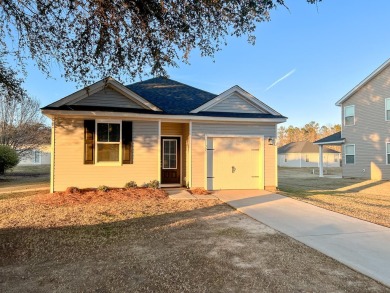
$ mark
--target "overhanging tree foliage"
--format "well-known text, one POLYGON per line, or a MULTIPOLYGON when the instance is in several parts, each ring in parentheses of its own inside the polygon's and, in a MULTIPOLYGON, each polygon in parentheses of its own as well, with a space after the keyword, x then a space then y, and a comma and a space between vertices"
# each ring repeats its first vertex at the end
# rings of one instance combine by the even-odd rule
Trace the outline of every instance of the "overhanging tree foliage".
MULTIPOLYGON (((247 36, 250 43, 254 43, 255 39, 253 34, 258 23, 270 20, 270 11, 278 6, 284 6, 284 0, 200 0, 196 1, 130 0, 28 0, 24 1, 10 0, 1 0, 0 5, 0 81, 1 86, 9 90, 22 91, 16 79, 6 78, 11 72, 15 78, 15 72, 10 70, 9 59, 14 58, 22 71, 26 58, 32 58, 43 72, 49 75, 52 64, 57 61, 64 69, 64 75, 67 80, 86 83, 98 77, 111 75, 121 79, 121 75, 128 79, 132 79, 145 73, 156 75, 166 75, 166 66, 177 66, 177 60, 188 61, 189 54, 194 48, 198 48, 202 56, 213 56, 226 41, 227 36, 247 36)), ((322 0, 304 0, 311 4, 322 0)))

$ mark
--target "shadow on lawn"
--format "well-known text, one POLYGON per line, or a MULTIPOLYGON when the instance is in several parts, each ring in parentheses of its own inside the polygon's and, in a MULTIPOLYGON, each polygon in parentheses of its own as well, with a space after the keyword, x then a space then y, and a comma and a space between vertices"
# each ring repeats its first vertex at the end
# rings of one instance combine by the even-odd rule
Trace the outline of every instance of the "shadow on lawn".
MULTIPOLYGON (((73 226, 46 228, 12 228, 0 229, 0 266, 20 264, 31 261, 36 262, 41 262, 57 260, 65 260, 69 258, 81 258, 92 254, 94 255, 112 245, 147 246, 152 244, 156 247, 163 246, 168 242, 176 242, 175 239, 189 238, 195 241, 203 239, 202 233, 195 233, 200 228, 208 228, 207 220, 201 218, 214 219, 224 219, 227 215, 222 213, 234 211, 230 207, 224 204, 190 210, 143 217, 94 225, 73 226)), ((180 241, 176 241, 179 246, 180 241)))

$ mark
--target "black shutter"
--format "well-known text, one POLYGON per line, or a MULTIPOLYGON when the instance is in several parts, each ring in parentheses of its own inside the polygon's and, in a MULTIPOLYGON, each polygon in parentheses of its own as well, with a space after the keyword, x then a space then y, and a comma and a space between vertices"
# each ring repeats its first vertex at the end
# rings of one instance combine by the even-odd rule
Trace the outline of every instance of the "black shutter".
POLYGON ((122 121, 122 163, 125 164, 133 164, 133 156, 132 137, 132 122, 128 121, 122 121))
POLYGON ((84 164, 94 164, 94 160, 95 140, 95 120, 84 120, 84 164))

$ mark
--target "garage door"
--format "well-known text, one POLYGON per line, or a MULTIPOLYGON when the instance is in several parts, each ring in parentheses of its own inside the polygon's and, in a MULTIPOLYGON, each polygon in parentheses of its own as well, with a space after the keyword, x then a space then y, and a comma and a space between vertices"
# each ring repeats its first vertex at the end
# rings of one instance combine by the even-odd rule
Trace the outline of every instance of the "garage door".
POLYGON ((230 189, 260 189, 260 138, 225 137, 207 138, 207 187, 209 190, 230 189))

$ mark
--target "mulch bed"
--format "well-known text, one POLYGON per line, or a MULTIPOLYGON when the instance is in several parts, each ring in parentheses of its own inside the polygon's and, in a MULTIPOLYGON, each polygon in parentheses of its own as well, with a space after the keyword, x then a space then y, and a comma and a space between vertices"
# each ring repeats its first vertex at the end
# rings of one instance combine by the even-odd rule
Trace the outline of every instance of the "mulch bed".
POLYGON ((35 202, 46 205, 55 206, 62 206, 95 203, 105 203, 110 202, 131 200, 140 199, 167 199, 168 195, 163 189, 143 188, 121 188, 111 189, 105 192, 94 189, 85 189, 69 188, 64 192, 57 192, 50 194, 42 194, 35 197, 35 202))

